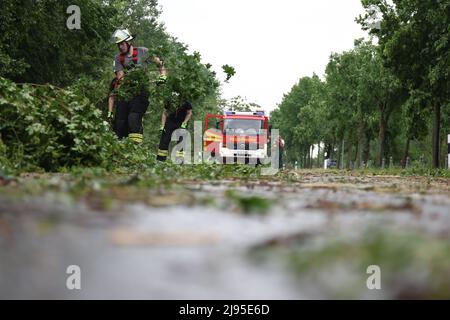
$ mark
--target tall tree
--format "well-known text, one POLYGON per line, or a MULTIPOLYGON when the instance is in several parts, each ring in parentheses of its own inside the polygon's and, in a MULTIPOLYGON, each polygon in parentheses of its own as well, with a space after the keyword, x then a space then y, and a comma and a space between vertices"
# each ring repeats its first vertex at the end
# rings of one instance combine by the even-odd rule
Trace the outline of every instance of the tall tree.
POLYGON ((366 14, 359 17, 358 21, 364 28, 378 37, 383 60, 386 64, 406 86, 409 90, 430 95, 424 106, 433 111, 433 149, 432 154, 434 167, 439 167, 439 154, 441 115, 441 108, 450 99, 450 28, 450 0, 391 0, 362 0, 362 4, 366 9, 366 14), (380 19, 374 25, 374 17, 380 19))
POLYGON ((104 1, 96 0, 80 0, 76 1, 62 0, 21 0, 17 1, 3 0, 0 21, 1 25, 0 42, 0 61, 0 74, 18 82, 51 83, 60 86, 68 85, 83 74, 98 76, 106 65, 111 65, 106 53, 110 50, 108 41, 114 29, 113 18, 117 16, 117 11, 115 7, 107 5, 104 1), (79 5, 81 12, 81 28, 71 30, 65 25, 70 15, 66 13, 67 8, 73 4, 79 5))

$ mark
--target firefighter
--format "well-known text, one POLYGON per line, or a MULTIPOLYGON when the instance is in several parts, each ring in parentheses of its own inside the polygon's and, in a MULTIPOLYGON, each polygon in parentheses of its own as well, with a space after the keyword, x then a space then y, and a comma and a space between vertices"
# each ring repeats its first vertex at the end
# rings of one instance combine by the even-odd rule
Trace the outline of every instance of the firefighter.
MULTIPOLYGON (((142 119, 147 110, 149 103, 149 92, 144 91, 133 97, 127 101, 118 101, 115 116, 115 131, 120 140, 127 137, 133 141, 139 143, 143 143, 143 130, 142 119)), ((126 71, 134 66, 143 65, 145 58, 148 54, 148 49, 144 47, 134 47, 132 41, 135 37, 126 29, 120 29, 115 31, 112 37, 120 52, 115 58, 114 63, 114 70, 119 86, 121 81, 126 74, 126 71)), ((153 61, 159 68, 160 77, 159 78, 159 83, 164 83, 166 79, 166 71, 162 62, 159 57, 154 57, 153 61)), ((110 98, 110 104, 114 102, 114 98, 110 98)), ((114 117, 110 113, 108 117, 114 117)))
MULTIPOLYGON (((186 129, 188 123, 192 116, 192 104, 188 101, 183 102, 179 99, 177 94, 172 94, 171 99, 166 104, 165 109, 162 114, 160 131, 161 135, 159 147, 156 160, 165 162, 169 154, 169 147, 172 135, 173 132, 178 129, 186 129), (175 110, 171 111, 173 106, 177 106, 175 110)), ((179 150, 176 155, 177 158, 184 158, 184 150, 179 150)), ((178 143, 183 142, 183 137, 179 137, 178 143)))
MULTIPOLYGON (((285 143, 284 139, 280 136, 278 136, 278 139, 272 142, 272 152, 275 152, 276 149, 278 149, 278 167, 279 169, 283 169, 283 159, 284 153, 285 143)), ((272 130, 271 125, 269 128, 270 132, 272 130)))

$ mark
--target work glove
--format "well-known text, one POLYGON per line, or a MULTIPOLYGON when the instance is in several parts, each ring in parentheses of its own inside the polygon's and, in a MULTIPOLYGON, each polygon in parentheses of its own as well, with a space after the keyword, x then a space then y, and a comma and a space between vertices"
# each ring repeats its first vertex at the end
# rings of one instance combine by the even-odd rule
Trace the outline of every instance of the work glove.
POLYGON ((160 75, 157 81, 157 83, 158 85, 165 84, 167 80, 167 76, 165 75, 160 75))
POLYGON ((112 112, 108 112, 107 116, 108 120, 112 120, 114 117, 114 113, 112 112))
POLYGON ((164 125, 161 125, 159 129, 159 131, 161 134, 165 132, 165 130, 164 125))
POLYGON ((184 129, 188 128, 187 127, 187 123, 185 122, 184 122, 181 124, 181 128, 184 129))

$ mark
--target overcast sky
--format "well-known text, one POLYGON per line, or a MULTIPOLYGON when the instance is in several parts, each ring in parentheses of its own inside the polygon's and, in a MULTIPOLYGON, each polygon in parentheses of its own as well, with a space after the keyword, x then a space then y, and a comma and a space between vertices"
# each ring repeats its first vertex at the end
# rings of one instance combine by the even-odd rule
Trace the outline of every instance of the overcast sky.
POLYGON ((240 95, 249 101, 259 103, 266 111, 271 111, 281 102, 283 95, 288 92, 301 76, 310 76, 314 73, 322 76, 331 53, 352 49, 354 39, 366 36, 354 19, 363 11, 360 0, 195 0, 158 0, 163 10, 161 19, 165 24, 168 32, 189 46, 190 52, 199 51, 202 55, 202 63, 210 63, 223 81, 224 75, 220 67, 225 64, 235 67, 237 74, 231 79, 229 84, 223 84, 222 91, 225 99, 240 95))

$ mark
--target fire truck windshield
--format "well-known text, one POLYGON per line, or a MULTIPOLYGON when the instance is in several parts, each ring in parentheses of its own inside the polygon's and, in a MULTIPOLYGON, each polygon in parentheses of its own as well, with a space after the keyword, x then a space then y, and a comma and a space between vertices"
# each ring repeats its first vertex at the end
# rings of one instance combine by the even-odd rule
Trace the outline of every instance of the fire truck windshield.
POLYGON ((224 124, 224 133, 228 135, 234 135, 255 136, 262 133, 261 131, 264 127, 264 123, 262 120, 248 119, 225 119, 224 124))

